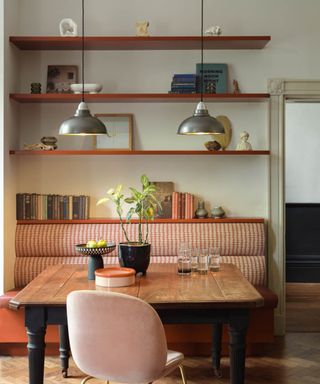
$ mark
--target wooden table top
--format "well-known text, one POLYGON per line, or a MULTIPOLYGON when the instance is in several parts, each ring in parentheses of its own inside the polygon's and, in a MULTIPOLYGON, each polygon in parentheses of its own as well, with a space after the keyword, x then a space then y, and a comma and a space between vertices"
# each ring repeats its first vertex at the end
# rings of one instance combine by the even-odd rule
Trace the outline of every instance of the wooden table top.
POLYGON ((26 306, 65 306, 67 295, 73 290, 98 290, 120 292, 141 298, 157 308, 176 308, 180 307, 197 308, 249 308, 263 306, 263 298, 247 280, 236 266, 229 264, 222 264, 219 272, 210 272, 206 275, 199 275, 195 273, 189 276, 178 276, 176 264, 150 264, 146 275, 137 277, 134 285, 126 287, 114 288, 108 288, 96 286, 95 281, 87 279, 87 265, 56 265, 48 268, 40 274, 9 302, 9 308, 16 309, 26 306))

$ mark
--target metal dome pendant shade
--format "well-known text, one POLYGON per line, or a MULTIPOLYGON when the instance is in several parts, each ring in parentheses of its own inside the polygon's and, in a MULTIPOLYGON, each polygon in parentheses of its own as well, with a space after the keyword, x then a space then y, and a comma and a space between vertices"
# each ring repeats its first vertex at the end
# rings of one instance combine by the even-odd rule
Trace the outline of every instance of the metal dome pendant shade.
POLYGON ((84 99, 84 38, 84 0, 82 0, 82 100, 78 106, 74 116, 64 121, 61 125, 59 131, 59 135, 98 135, 107 134, 107 130, 105 126, 102 121, 95 117, 91 115, 90 111, 84 99))
POLYGON ((177 134, 184 135, 213 135, 218 134, 225 133, 224 128, 220 122, 216 119, 210 115, 203 101, 203 36, 203 0, 201 0, 201 66, 200 83, 201 101, 197 105, 196 109, 193 115, 183 121, 180 125, 178 129, 177 134))

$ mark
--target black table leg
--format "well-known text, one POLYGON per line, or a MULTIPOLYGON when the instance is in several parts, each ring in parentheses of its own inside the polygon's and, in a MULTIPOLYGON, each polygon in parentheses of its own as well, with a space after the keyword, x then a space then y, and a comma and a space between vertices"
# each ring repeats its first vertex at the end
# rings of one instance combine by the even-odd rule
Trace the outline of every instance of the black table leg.
POLYGON ((212 346, 212 364, 214 372, 214 375, 219 378, 223 377, 222 376, 222 373, 220 367, 221 354, 222 334, 222 323, 217 323, 213 325, 212 346))
POLYGON ((245 310, 239 313, 230 320, 229 327, 229 331, 230 341, 229 345, 230 353, 230 384, 244 384, 245 380, 245 359, 246 337, 247 330, 248 326, 249 312, 245 310))
POLYGON ((59 325, 60 344, 60 348, 59 348, 61 364, 62 372, 62 376, 67 379, 68 373, 69 363, 70 349, 68 332, 68 328, 67 325, 59 325))
POLYGON ((43 384, 44 372, 45 341, 46 325, 45 321, 44 309, 35 307, 31 308, 26 307, 26 319, 25 323, 27 328, 28 341, 28 345, 29 373, 29 384, 43 384))

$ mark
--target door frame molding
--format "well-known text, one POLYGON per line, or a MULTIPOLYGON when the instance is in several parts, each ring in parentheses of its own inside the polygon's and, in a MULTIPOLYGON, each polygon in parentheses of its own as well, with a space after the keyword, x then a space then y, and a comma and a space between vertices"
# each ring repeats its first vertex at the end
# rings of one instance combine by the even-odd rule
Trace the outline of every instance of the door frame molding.
POLYGON ((268 237, 268 285, 272 290, 278 294, 279 301, 278 306, 275 312, 275 333, 282 336, 286 330, 285 317, 285 211, 285 105, 287 100, 320 101, 320 80, 307 80, 285 79, 268 79, 268 91, 270 94, 270 150, 269 171, 270 175, 269 192, 269 214, 268 237))

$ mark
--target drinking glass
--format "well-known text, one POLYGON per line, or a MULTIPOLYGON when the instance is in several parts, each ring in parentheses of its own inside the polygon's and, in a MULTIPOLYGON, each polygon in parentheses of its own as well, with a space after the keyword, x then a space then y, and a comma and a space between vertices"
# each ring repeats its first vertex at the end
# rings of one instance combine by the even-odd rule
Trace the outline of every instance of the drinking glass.
POLYGON ((198 248, 194 248, 193 250, 192 248, 191 261, 191 266, 192 272, 197 272, 198 270, 199 256, 199 252, 200 252, 198 248))
POLYGON ((208 272, 208 248, 204 248, 200 250, 200 253, 198 259, 198 273, 201 274, 207 274, 208 272))
POLYGON ((209 247, 209 267, 210 271, 219 271, 220 267, 220 258, 221 260, 220 253, 220 248, 218 247, 209 247))
POLYGON ((187 243, 181 243, 179 247, 178 254, 178 263, 177 261, 178 273, 180 275, 190 275, 191 273, 191 250, 187 243))

